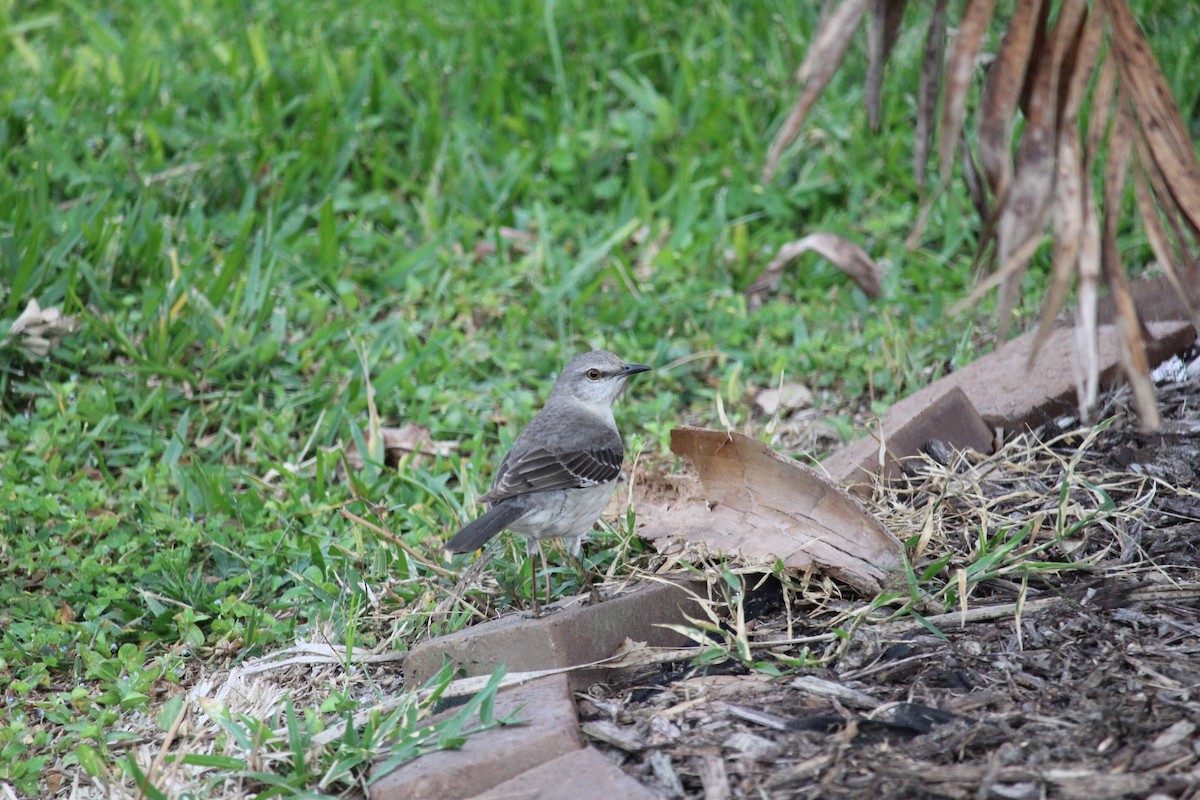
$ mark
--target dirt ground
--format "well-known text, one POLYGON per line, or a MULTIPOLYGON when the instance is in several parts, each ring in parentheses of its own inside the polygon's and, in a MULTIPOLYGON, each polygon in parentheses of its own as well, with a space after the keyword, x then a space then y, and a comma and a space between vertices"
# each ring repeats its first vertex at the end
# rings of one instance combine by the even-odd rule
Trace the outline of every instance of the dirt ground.
POLYGON ((909 485, 878 494, 871 503, 903 539, 932 520, 933 532, 916 570, 944 555, 946 583, 965 579, 983 558, 979 532, 1015 531, 1028 522, 1031 533, 1007 558, 1014 566, 972 585, 965 611, 928 598, 918 617, 895 613, 902 602, 864 613, 867 601, 822 589, 787 593, 772 579, 748 595, 745 605, 749 640, 773 657, 806 658, 815 665, 776 679, 733 658, 701 669, 682 662, 646 669, 617 683, 596 687, 578 703, 585 736, 663 798, 1037 798, 1200 797, 1200 376, 1179 374, 1157 386, 1165 424, 1157 434, 1140 434, 1125 391, 1111 394, 1100 417, 1116 419, 1093 437, 1075 422, 1051 421, 1033 435, 1012 440, 999 455, 910 475, 909 485), (1031 550, 1036 539, 1046 542, 1069 507, 1078 522, 1067 536, 1031 550), (975 493, 948 490, 957 477, 975 493), (850 634, 828 638, 834 628, 850 634))

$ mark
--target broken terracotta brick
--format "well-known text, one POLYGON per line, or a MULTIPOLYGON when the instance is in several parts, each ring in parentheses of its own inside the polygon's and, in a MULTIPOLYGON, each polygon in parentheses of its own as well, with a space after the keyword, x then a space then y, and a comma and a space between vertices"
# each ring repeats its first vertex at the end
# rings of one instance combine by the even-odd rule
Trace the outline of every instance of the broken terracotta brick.
POLYGON ((657 796, 623 771, 595 748, 585 747, 554 759, 519 775, 470 800, 556 800, 568 796, 573 800, 654 800, 657 796))
POLYGON ((919 408, 913 407, 911 416, 903 416, 910 408, 899 403, 883 416, 878 430, 839 449, 821 464, 832 479, 850 487, 870 484, 870 476, 882 468, 884 477, 890 481, 901 476, 904 459, 918 457, 926 442, 936 438, 959 450, 970 449, 986 454, 992 451, 992 431, 960 388, 940 380, 934 385, 942 390, 919 408), (884 445, 882 457, 880 438, 884 445), (893 413, 898 406, 901 412, 893 413))
MULTIPOLYGON (((499 727, 471 735, 460 749, 439 751, 425 755, 399 767, 371 784, 369 800, 440 800, 469 797, 484 792, 544 763, 583 747, 575 705, 569 681, 562 675, 554 675, 502 690, 495 696, 494 715, 500 717, 515 714, 523 724, 499 727)), ((438 716, 455 714, 453 709, 438 716)))
MULTIPOLYGON (((673 584, 650 583, 595 605, 583 605, 578 597, 555 604, 539 619, 526 614, 514 613, 418 644, 405 660, 404 671, 408 685, 420 685, 439 671, 447 658, 467 676, 489 674, 500 664, 504 664, 509 673, 576 666, 607 658, 618 650, 627 638, 653 646, 676 647, 692 643, 681 634, 659 626, 666 624, 687 624, 686 617, 702 615, 701 609, 686 587, 673 584)), ((586 685, 596 674, 592 672, 572 674, 576 686, 586 685)))
MULTIPOLYGON (((982 447, 982 440, 976 425, 963 419, 972 416, 950 393, 959 388, 989 429, 1033 427, 1050 418, 1075 409, 1075 330, 1067 326, 1053 330, 1043 345, 1031 371, 1026 368, 1034 336, 1032 331, 1005 343, 992 352, 894 404, 879 420, 888 444, 888 476, 895 475, 892 461, 916 455, 926 440, 937 437, 957 446, 982 447), (937 435, 941 422, 948 433, 961 424, 974 441, 955 442, 950 435, 937 435), (911 431, 902 437, 900 431, 911 431)), ((821 463, 833 478, 861 486, 866 473, 879 469, 879 442, 871 436, 846 445, 821 463)), ((1196 330, 1187 322, 1175 320, 1146 323, 1152 338, 1145 343, 1147 357, 1152 368, 1196 340, 1196 330)), ((1101 386, 1108 388, 1121 380, 1117 338, 1111 325, 1099 326, 1101 386)))

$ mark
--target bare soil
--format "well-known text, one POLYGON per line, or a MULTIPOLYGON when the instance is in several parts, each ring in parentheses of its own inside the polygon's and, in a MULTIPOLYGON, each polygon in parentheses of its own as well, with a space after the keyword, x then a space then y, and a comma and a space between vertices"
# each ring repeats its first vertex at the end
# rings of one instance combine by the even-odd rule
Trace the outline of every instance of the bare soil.
POLYGON ((864 614, 869 598, 841 597, 827 585, 787 592, 770 579, 745 600, 746 625, 752 642, 791 641, 765 650, 817 665, 777 679, 733 659, 699 669, 685 661, 646 669, 580 696, 579 709, 585 736, 661 797, 1044 798, 1200 797, 1200 386, 1196 374, 1158 387, 1165 424, 1157 434, 1141 434, 1125 392, 1110 394, 1102 416, 1115 419, 1090 440, 1086 428, 1050 421, 1008 454, 914 475, 905 487, 891 487, 874 499, 901 538, 918 534, 921 519, 936 520, 937 530, 917 568, 948 552, 947 575, 977 560, 980 529, 1049 525, 1065 507, 1110 499, 1109 512, 1087 517, 1073 534, 1017 568, 973 586, 965 611, 931 601, 919 610, 925 621, 884 608, 864 614), (952 497, 945 486, 957 470, 982 496, 983 517, 967 495, 952 497), (905 518, 917 527, 907 531, 894 527, 905 518), (835 628, 846 634, 822 641, 835 628))

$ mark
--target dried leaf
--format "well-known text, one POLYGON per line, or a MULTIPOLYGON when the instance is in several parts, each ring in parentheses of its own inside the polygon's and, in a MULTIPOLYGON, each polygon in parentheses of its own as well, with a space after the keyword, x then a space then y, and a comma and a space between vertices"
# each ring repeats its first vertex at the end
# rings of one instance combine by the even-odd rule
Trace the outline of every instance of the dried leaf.
POLYGON ((772 179, 784 151, 796 138, 807 114, 841 63, 849 47, 869 0, 844 0, 821 23, 808 50, 805 60, 796 74, 796 81, 800 86, 800 92, 782 127, 771 142, 763 170, 762 179, 765 184, 772 179))
MULTIPOLYGON (((1082 178, 1083 160, 1079 114, 1091 75, 1095 70, 1104 31, 1104 13, 1098 8, 1089 13, 1078 45, 1069 56, 1070 73, 1064 79, 1058 136, 1058 151, 1053 209, 1055 244, 1052 262, 1052 279, 1045 298, 1039 323, 1030 352, 1028 368, 1032 367, 1056 317, 1063 305, 1078 262, 1084 221, 1083 184, 1082 178)), ((1064 73, 1068 67, 1068 60, 1064 60, 1064 73)))
POLYGON ((1162 422, 1142 340, 1142 327, 1138 318, 1128 281, 1121 268, 1114 241, 1108 241, 1106 236, 1104 251, 1110 289, 1117 315, 1116 325, 1122 369, 1130 383, 1142 431, 1156 430, 1162 422))
POLYGON ((1129 85, 1129 95, 1150 149, 1166 180, 1172 196, 1195 232, 1200 233, 1200 169, 1192 142, 1165 80, 1142 32, 1124 0, 1105 0, 1111 21, 1112 41, 1123 81, 1129 85))
MULTIPOLYGON (((964 180, 967 186, 968 192, 977 214, 981 220, 991 220, 987 193, 982 182, 972 154, 964 133, 961 138, 960 147, 964 180)), ((985 225, 985 231, 981 237, 981 241, 986 242, 992 235, 991 225, 985 225)))
MULTIPOLYGON (((1049 31, 1049 19, 1051 7, 1057 4, 1052 0, 1046 0, 1041 9, 1038 22, 1035 27, 1032 54, 1040 54, 1045 50, 1049 31)), ((1035 78, 1035 70, 1027 69, 1019 101, 1019 107, 1022 113, 1027 117, 1035 78)))
POLYGON ((1015 175, 997 222, 997 257, 1003 274, 998 311, 998 337, 1005 338, 1012 322, 1011 314, 1019 294, 1020 282, 1035 248, 1032 244, 1044 232, 1054 190, 1058 127, 1058 89, 1063 58, 1080 34, 1086 6, 1085 0, 1065 0, 1047 47, 1037 62, 1026 125, 1017 150, 1015 175))
POLYGON ((1075 128, 1075 139, 1079 134, 1079 114, 1091 77, 1097 68, 1104 31, 1105 16, 1102 9, 1098 7, 1087 13, 1077 47, 1072 48, 1063 61, 1063 76, 1065 83, 1061 89, 1062 101, 1060 121, 1060 138, 1067 134, 1065 128, 1069 126, 1075 128))
POLYGON ((1087 410, 1093 407, 1098 397, 1100 362, 1097 313, 1101 241, 1099 218, 1094 193, 1088 172, 1082 171, 1084 215, 1078 265, 1079 283, 1077 293, 1076 324, 1076 344, 1079 362, 1076 378, 1078 400, 1081 417, 1086 417, 1087 410))
POLYGON ((1090 173, 1092 165, 1097 157, 1113 116, 1113 106, 1118 75, 1116 58, 1110 57, 1104 60, 1097 78, 1090 109, 1085 152, 1085 171, 1090 173))
POLYGON ((739 555, 753 561, 780 559, 789 568, 802 571, 816 567, 861 591, 873 595, 902 563, 903 551, 899 541, 836 485, 757 440, 735 433, 683 427, 672 430, 671 450, 691 463, 703 487, 659 508, 639 508, 639 534, 666 547, 668 538, 679 537, 703 545, 711 552, 739 555))
MULTIPOLYGON (((1109 138, 1106 167, 1103 199, 1105 212, 1104 226, 1106 240, 1110 238, 1115 247, 1117 222, 1126 179, 1129 157, 1132 150, 1135 130, 1128 103, 1128 86, 1122 86, 1118 101, 1118 115, 1109 138)), ((1106 269, 1106 279, 1111 277, 1106 269)), ((1106 250, 1109 242, 1105 241, 1106 250)))
POLYGON ((1152 249, 1168 280, 1179 297, 1183 298, 1188 310, 1189 318, 1195 328, 1200 332, 1200 268, 1193 260, 1189 266, 1179 262, 1176 258, 1152 195, 1147 176, 1147 166, 1142 153, 1143 141, 1139 139, 1139 168, 1136 173, 1135 188, 1139 211, 1152 249))
POLYGON ((1043 0, 1018 0, 1009 22, 995 60, 990 66, 980 103, 978 134, 979 161, 993 196, 1002 197, 1006 194, 1012 175, 1012 133, 1019 99, 1029 65, 1036 32, 1040 24, 1043 0))
POLYGON ((40 358, 46 358, 54 346, 77 328, 77 318, 71 315, 65 315, 56 307, 41 308, 36 299, 31 299, 20 315, 14 320, 5 336, 0 340, 0 344, 12 342, 28 353, 40 358))
MULTIPOLYGON (((915 128, 914 159, 914 174, 919 191, 924 194, 928 161, 934 130, 934 118, 941 80, 946 36, 946 12, 947 0, 936 0, 926 36, 918 93, 917 116, 915 128)), ((922 206, 922 218, 927 214, 927 206, 922 206)))
MULTIPOLYGON (((396 467, 403 457, 414 453, 424 456, 447 456, 457 449, 457 442, 433 440, 428 429, 414 423, 407 423, 399 428, 379 428, 379 434, 382 441, 383 463, 390 467, 396 467)), ((345 449, 345 461, 350 468, 358 470, 364 466, 364 459, 358 451, 355 442, 351 441, 345 449)), ((374 446, 368 441, 368 447, 374 451, 374 446)))
POLYGON ((1144 136, 1137 136, 1135 140, 1138 156, 1144 174, 1149 180, 1152 191, 1152 196, 1163 200, 1162 209, 1167 219, 1184 263, 1188 265, 1190 274, 1195 278, 1194 283, 1200 288, 1200 265, 1188 253, 1188 236, 1181 218, 1182 213, 1172 199, 1164 177, 1150 152, 1144 136))
POLYGON ((969 0, 954 41, 946 68, 946 88, 943 100, 939 149, 939 176, 942 184, 947 183, 953 166, 954 156, 965 116, 966 101, 977 57, 988 29, 995 8, 995 0, 969 0))
MULTIPOLYGON (((1060 120, 1065 114, 1065 108, 1073 88, 1073 81, 1081 72, 1085 75, 1091 76, 1098 61, 1099 51, 1098 47, 1102 39, 1104 15, 1103 8, 1090 8, 1084 7, 1079 34, 1064 52, 1061 61, 1058 95, 1060 105, 1059 112, 1060 120), (1094 39, 1096 47, 1089 52, 1090 44, 1094 39)), ((1086 83, 1077 89, 1081 99, 1087 87, 1086 83)), ((1035 42, 1035 49, 1040 45, 1035 42)))
POLYGON ((813 402, 813 392, 807 386, 797 383, 784 383, 777 387, 760 391, 755 398, 755 404, 767 415, 774 415, 777 411, 788 412, 798 409, 811 407, 813 402))
POLYGON ((1052 262, 1052 278, 1044 302, 1037 330, 1030 351, 1026 369, 1032 369, 1038 353, 1048 337, 1054 320, 1065 302, 1071 278, 1075 273, 1078 262, 1084 222, 1082 163, 1079 125, 1077 116, 1072 119, 1064 119, 1064 128, 1060 131, 1054 204, 1055 241, 1052 262))
POLYGON ((1119 113, 1109 141, 1105 180, 1104 200, 1105 214, 1102 243, 1102 271, 1111 294, 1117 315, 1116 324, 1122 368, 1130 383, 1142 430, 1154 430, 1162 423, 1142 341, 1142 326, 1138 318, 1128 280, 1121 266, 1116 237, 1118 216, 1135 130, 1126 83, 1119 99, 1119 113))
POLYGON ((777 289, 784 269, 791 260, 808 251, 815 251, 835 264, 852 278, 869 297, 876 298, 880 296, 883 269, 855 244, 834 234, 822 232, 808 235, 799 240, 782 245, 775 257, 745 291, 751 308, 760 307, 768 294, 777 289))
POLYGON ((867 110, 870 129, 875 132, 879 130, 881 111, 881 95, 884 67, 893 49, 898 36, 907 0, 872 0, 868 21, 868 41, 869 61, 865 91, 865 103, 867 110))

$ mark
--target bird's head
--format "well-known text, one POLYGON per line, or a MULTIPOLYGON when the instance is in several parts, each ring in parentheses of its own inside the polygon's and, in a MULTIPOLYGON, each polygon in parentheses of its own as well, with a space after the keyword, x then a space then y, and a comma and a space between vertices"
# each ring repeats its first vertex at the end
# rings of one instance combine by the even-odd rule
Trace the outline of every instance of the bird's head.
POLYGON ((629 376, 652 369, 646 365, 626 363, 612 353, 598 350, 579 355, 566 365, 558 377, 552 391, 552 396, 562 394, 587 403, 611 405, 615 401, 629 376))

